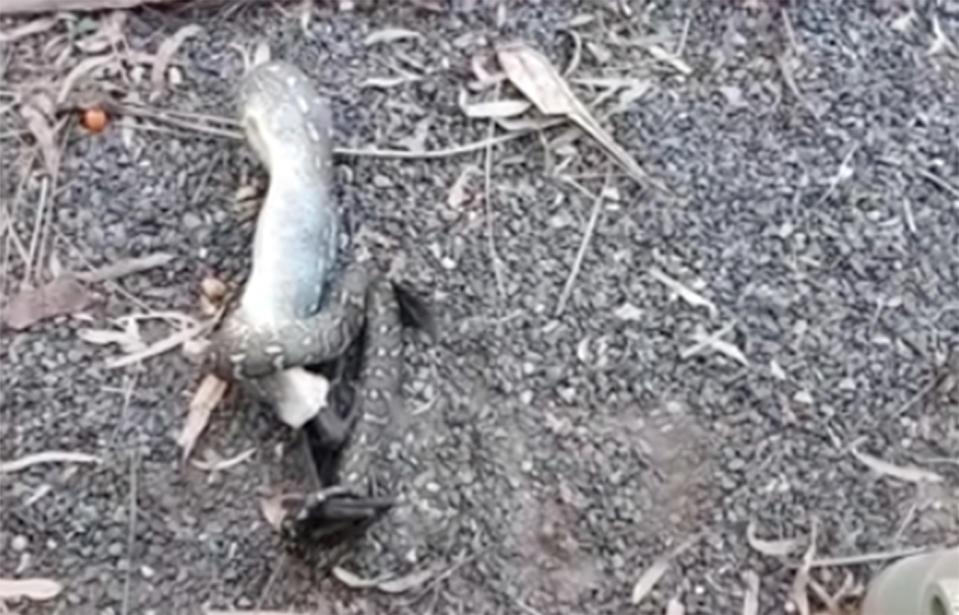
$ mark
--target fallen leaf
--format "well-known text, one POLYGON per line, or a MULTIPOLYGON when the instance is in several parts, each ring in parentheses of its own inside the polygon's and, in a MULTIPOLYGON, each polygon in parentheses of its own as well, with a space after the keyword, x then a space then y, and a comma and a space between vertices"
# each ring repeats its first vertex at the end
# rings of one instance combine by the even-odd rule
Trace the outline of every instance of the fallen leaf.
POLYGON ((914 465, 904 466, 895 465, 868 454, 858 451, 856 447, 852 447, 851 452, 858 460, 875 472, 905 481, 917 483, 922 482, 927 482, 938 483, 944 480, 941 475, 932 471, 920 468, 914 465))
POLYGON ((165 253, 156 253, 145 256, 123 259, 88 272, 78 272, 73 275, 78 279, 88 282, 98 282, 115 279, 154 268, 164 266, 175 258, 173 254, 165 253))
POLYGON ((811 568, 811 564, 815 557, 818 528, 818 523, 813 518, 809 539, 809 545, 797 570, 790 591, 790 599, 800 615, 810 615, 810 607, 808 598, 809 572, 811 568))
POLYGON ((511 83, 543 113, 549 115, 563 115, 580 127, 605 149, 608 154, 636 181, 647 181, 668 192, 662 184, 650 178, 634 159, 602 127, 585 106, 575 95, 567 83, 545 56, 522 42, 516 41, 499 45, 496 50, 498 60, 511 83))
POLYGON ((327 615, 323 612, 312 611, 307 613, 300 613, 293 611, 263 610, 215 610, 207 609, 203 612, 207 615, 327 615))
POLYGON ((25 37, 35 34, 42 33, 56 25, 58 20, 53 17, 47 17, 33 20, 22 25, 0 32, 0 44, 10 43, 25 37))
POLYGON ((402 75, 390 77, 371 77, 364 80, 360 85, 361 88, 373 87, 374 88, 389 89, 407 83, 421 81, 420 77, 408 75, 402 75))
POLYGON ((651 268, 648 272, 652 277, 666 286, 691 305, 695 306, 705 307, 709 311, 711 316, 715 317, 719 313, 714 303, 703 297, 698 293, 669 276, 657 268, 651 268))
POLYGON ((333 576, 339 581, 348 587, 355 589, 365 589, 373 587, 381 581, 378 579, 365 579, 339 566, 335 566, 332 570, 333 576))
POLYGON ((643 315, 643 311, 637 307, 628 302, 624 303, 614 310, 613 314, 617 319, 629 321, 640 321, 643 315))
POLYGON ((63 585, 51 579, 39 578, 13 579, 0 579, 0 600, 17 600, 25 598, 36 601, 43 601, 52 599, 62 592, 63 585))
POLYGON ((0 462, 0 474, 17 472, 34 465, 48 463, 91 463, 98 464, 102 462, 101 458, 94 455, 74 452, 53 450, 30 454, 26 455, 15 460, 4 462, 0 462))
POLYGON ((756 522, 750 521, 747 526, 746 531, 748 544, 755 550, 767 556, 780 557, 787 555, 795 550, 799 545, 799 540, 795 538, 772 540, 765 540, 761 539, 756 536, 756 522))
POLYGON ((289 501, 301 500, 302 496, 298 494, 285 494, 281 493, 267 498, 260 498, 260 506, 261 512, 268 523, 274 530, 278 532, 282 530, 283 522, 287 515, 286 503, 289 501))
POLYGON ((655 586, 659 581, 668 569, 673 559, 685 551, 699 539, 698 534, 688 539, 675 548, 655 559, 651 565, 642 573, 632 589, 630 601, 634 605, 638 605, 655 586))
POLYGON ((225 470, 240 464, 250 458, 256 452, 256 448, 251 448, 232 457, 224 459, 220 458, 213 460, 202 460, 192 459, 191 464, 199 469, 212 472, 225 470))
POLYGON ((89 57, 84 59, 74 66, 63 80, 57 95, 56 102, 58 106, 63 105, 67 100, 76 83, 82 78, 95 71, 109 64, 117 62, 116 56, 112 52, 101 55, 89 57))
POLYGON ((52 114, 44 112, 44 108, 50 106, 38 95, 24 102, 18 110, 41 151, 46 170, 50 177, 55 177, 59 165, 60 153, 57 141, 57 129, 52 119, 52 114))
POLYGON ((473 175, 477 175, 481 173, 479 169, 474 165, 469 164, 465 166, 460 174, 451 187, 447 200, 447 205, 452 209, 458 209, 467 200, 467 188, 469 181, 473 175))
POLYGON ((17 330, 22 330, 38 322, 57 316, 75 313, 85 309, 94 302, 94 296, 73 276, 67 275, 55 279, 49 283, 36 289, 29 288, 22 291, 12 299, 3 312, 3 320, 10 327, 17 330))
POLYGON ((139 333, 139 329, 135 320, 129 319, 125 330, 85 328, 77 331, 78 337, 84 341, 97 345, 104 345, 115 344, 119 345, 123 352, 138 352, 148 347, 139 333))
POLYGON ((399 576, 385 576, 369 579, 365 579, 346 569, 338 566, 333 568, 333 575, 343 584, 354 589, 361 589, 374 588, 385 593, 394 594, 402 593, 421 586, 435 576, 442 569, 437 564, 424 569, 412 572, 408 574, 399 576))
POLYGON ((202 381, 190 404, 188 414, 183 427, 177 441, 178 445, 183 448, 182 456, 184 460, 188 458, 196 441, 207 425, 211 412, 224 396, 228 386, 228 382, 220 379, 209 373, 202 381))
POLYGON ((264 41, 260 41, 254 48, 252 61, 254 66, 258 66, 269 62, 271 58, 271 50, 268 44, 264 41))
POLYGON ((176 32, 161 43, 156 53, 156 59, 153 64, 151 75, 152 92, 150 96, 150 100, 156 100, 162 92, 166 70, 178 49, 187 39, 203 32, 202 28, 196 24, 189 24, 179 28, 176 32))
POLYGON ((110 51, 123 42, 124 38, 123 28, 127 20, 127 13, 123 11, 112 11, 101 23, 97 31, 87 37, 75 42, 76 47, 86 55, 98 54, 110 51))
POLYGON ((162 354, 186 342, 204 334, 212 328, 219 319, 219 314, 212 318, 176 332, 167 337, 157 341, 142 350, 123 355, 109 360, 105 363, 108 369, 114 369, 138 362, 150 357, 162 354))
POLYGON ((520 100, 501 100, 473 103, 468 103, 465 90, 461 90, 459 100, 459 105, 461 109, 467 117, 476 119, 481 118, 505 118, 514 117, 526 112, 531 106, 530 101, 520 100))
POLYGON ((684 75, 688 75, 692 73, 692 69, 687 63, 677 56, 669 52, 657 45, 649 45, 647 50, 654 58, 661 62, 668 64, 684 75))
POLYGON ((743 600, 742 615, 758 615, 759 610, 759 600, 760 580, 758 574, 751 570, 747 570, 742 574, 746 583, 746 591, 743 600))
POLYGON ((642 574, 633 587, 631 595, 631 604, 638 605, 659 581, 668 569, 670 564, 670 559, 667 555, 654 561, 642 574))
POLYGON ((679 596, 674 596, 668 601, 665 611, 665 615, 685 615, 686 610, 679 596))
POLYGON ((364 45, 369 46, 379 43, 390 43, 402 40, 415 39, 420 39, 424 36, 418 32, 409 29, 399 28, 385 28, 370 33, 364 40, 364 45))
POLYGON ((436 575, 441 569, 435 565, 430 567, 386 580, 377 584, 376 588, 386 593, 395 594, 403 593, 410 590, 418 588, 436 575))

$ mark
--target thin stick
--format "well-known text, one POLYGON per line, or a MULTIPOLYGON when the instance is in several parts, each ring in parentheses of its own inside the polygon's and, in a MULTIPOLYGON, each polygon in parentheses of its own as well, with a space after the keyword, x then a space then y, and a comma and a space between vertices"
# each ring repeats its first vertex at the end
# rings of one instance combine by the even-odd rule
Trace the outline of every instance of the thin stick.
POLYGON ((333 153, 338 156, 362 156, 401 159, 433 159, 453 157, 482 150, 523 137, 536 132, 536 128, 530 128, 502 135, 451 147, 434 150, 414 151, 367 148, 362 149, 356 148, 334 148, 333 153))
POLYGON ((138 362, 151 357, 162 354, 200 335, 204 334, 214 327, 222 313, 222 309, 220 314, 209 320, 201 323, 196 326, 184 329, 154 343, 143 350, 125 355, 109 360, 105 366, 109 369, 114 369, 138 362))
POLYGON ((133 549, 135 541, 135 530, 137 511, 137 474, 139 455, 138 443, 135 441, 130 463, 130 488, 129 511, 129 518, 127 542, 127 568, 124 583, 121 611, 122 615, 126 615, 129 611, 130 592, 133 564, 133 549))
POLYGON ((33 263, 39 241, 41 225, 45 215, 50 178, 44 175, 41 179, 40 196, 36 216, 28 250, 27 259, 24 273, 23 282, 29 284, 33 275, 33 263))
POLYGON ((557 317, 561 315, 565 307, 571 293, 573 286, 581 268, 584 257, 594 232, 602 207, 603 195, 609 185, 610 179, 610 175, 608 172, 605 176, 603 188, 595 195, 592 210, 577 253, 569 275, 563 288, 558 301, 555 314, 557 317))
POLYGON ((171 254, 165 253, 155 253, 142 257, 126 259, 87 272, 75 273, 76 278, 91 283, 111 280, 165 265, 175 257, 171 254))
POLYGON ((835 567, 876 562, 906 557, 933 551, 941 547, 927 546, 925 547, 911 547, 895 550, 874 552, 856 555, 842 556, 814 559, 809 564, 809 568, 826 567, 835 567))
POLYGON ((917 174, 918 174, 952 195, 952 196, 959 199, 959 189, 953 186, 947 181, 932 173, 923 169, 916 169, 917 174))

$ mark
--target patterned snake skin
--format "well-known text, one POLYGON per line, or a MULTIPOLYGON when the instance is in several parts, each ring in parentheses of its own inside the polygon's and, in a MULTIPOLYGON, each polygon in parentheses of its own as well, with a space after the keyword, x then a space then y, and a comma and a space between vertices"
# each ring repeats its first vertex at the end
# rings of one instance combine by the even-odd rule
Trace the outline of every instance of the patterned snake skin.
POLYGON ((274 61, 252 68, 241 85, 238 103, 241 122, 249 143, 270 172, 270 188, 258 217, 254 241, 252 271, 238 306, 214 335, 206 361, 221 378, 241 381, 260 398, 272 404, 286 423, 299 428, 315 417, 332 445, 342 444, 358 417, 368 411, 385 410, 399 392, 401 307, 399 288, 368 264, 354 262, 338 273, 335 268, 340 237, 340 214, 332 200, 331 113, 327 102, 316 93, 305 74, 286 62, 274 61), (329 407, 317 412, 317 405, 325 405, 327 389, 317 383, 325 380, 303 368, 339 358, 361 333, 365 335, 357 407, 342 418, 329 407))

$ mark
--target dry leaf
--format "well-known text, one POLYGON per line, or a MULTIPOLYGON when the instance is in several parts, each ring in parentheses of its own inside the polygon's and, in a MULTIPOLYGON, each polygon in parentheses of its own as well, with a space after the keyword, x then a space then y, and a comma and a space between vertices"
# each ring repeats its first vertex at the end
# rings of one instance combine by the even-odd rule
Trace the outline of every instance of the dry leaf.
POLYGON ((326 613, 314 611, 307 613, 300 613, 292 611, 264 610, 215 610, 207 609, 203 612, 207 615, 326 615, 326 613))
POLYGON ((379 43, 390 43, 402 40, 415 39, 419 39, 423 38, 422 34, 413 30, 401 28, 385 28, 371 33, 364 39, 364 45, 369 46, 379 43))
POLYGON ((742 574, 747 586, 743 601, 742 611, 742 615, 758 615, 759 609, 759 600, 760 580, 758 575, 753 570, 748 570, 742 574))
POLYGON ((678 556, 690 547, 700 538, 696 535, 688 539, 673 549, 657 558, 641 575, 633 587, 630 600, 632 605, 638 605, 659 581, 668 569, 673 559, 678 556))
POLYGON ((4 462, 0 462, 0 474, 17 472, 34 465, 46 463, 93 463, 98 464, 102 461, 99 457, 89 454, 65 451, 58 451, 54 450, 37 453, 29 454, 14 460, 4 462))
POLYGON ((164 266, 175 258, 173 254, 165 253, 154 253, 147 256, 124 259, 88 272, 79 272, 74 274, 77 279, 88 282, 97 282, 115 279, 154 268, 164 266))
POLYGON ((365 589, 373 587, 379 582, 379 579, 364 579, 340 566, 335 566, 332 570, 333 576, 343 584, 353 589, 365 589))
POLYGON ((652 565, 645 570, 633 587, 631 595, 631 604, 638 605, 659 581, 668 569, 671 562, 669 554, 654 561, 652 565))
POLYGON ((190 404, 187 417, 177 441, 178 445, 183 448, 183 460, 187 459, 196 441, 206 426, 213 408, 218 404, 223 397, 228 387, 228 382, 220 379, 209 373, 202 381, 190 404))
POLYGON ((626 302, 614 310, 613 314, 617 319, 629 321, 640 321, 643 315, 643 311, 637 307, 628 302, 626 302))
POLYGON ((718 310, 713 303, 696 292, 666 274, 657 268, 651 268, 648 273, 691 305, 707 308, 713 318, 718 314, 718 310))
POLYGON ((76 41, 75 46, 86 55, 98 54, 111 51, 124 41, 123 29, 127 20, 127 13, 120 11, 113 11, 102 22, 96 32, 83 39, 76 41))
POLYGON ((59 164, 60 153, 56 135, 57 130, 50 116, 44 112, 43 108, 50 105, 45 104, 40 96, 35 96, 20 106, 19 112, 41 151, 46 170, 50 177, 55 177, 59 164))
POLYGON ((25 598, 36 601, 43 601, 52 599, 63 591, 63 585, 53 580, 41 578, 7 579, 0 578, 0 600, 19 600, 25 598))
POLYGON ((201 34, 203 30, 198 24, 189 24, 179 28, 176 32, 161 43, 156 53, 156 58, 153 64, 151 75, 152 92, 149 100, 156 100, 162 91, 164 83, 164 75, 174 55, 186 39, 201 34))
POLYGON ((460 90, 459 103, 461 109, 467 117, 476 119, 479 118, 506 118, 518 116, 526 112, 531 106, 530 102, 522 100, 502 100, 474 103, 468 103, 465 90, 460 90))
POLYGON ((638 182, 646 181, 668 192, 662 184, 648 177, 639 165, 601 126, 574 94, 566 82, 545 56, 522 42, 511 42, 499 46, 496 51, 499 62, 510 81, 543 113, 549 115, 563 115, 580 127, 604 148, 607 153, 638 182))
POLYGON ((479 169, 474 165, 466 165, 451 187, 447 200, 447 205, 452 209, 458 209, 467 200, 467 188, 470 178, 481 173, 479 169))
POLYGON ((254 455, 256 451, 256 448, 251 448, 232 457, 224 459, 220 458, 209 460, 201 460, 191 459, 191 464, 195 467, 202 470, 212 472, 225 470, 240 464, 254 455))
POLYGON ((303 497, 298 494, 284 494, 280 493, 268 498, 260 498, 260 506, 261 512, 268 523, 274 530, 278 532, 282 530, 283 523, 287 515, 286 503, 289 501, 299 500, 303 497))
POLYGON ((403 593, 421 586, 435 576, 441 570, 435 565, 421 570, 412 572, 401 576, 389 579, 377 584, 376 588, 386 593, 393 594, 403 593))
POLYGON ((10 43, 25 37, 47 31, 55 25, 58 20, 52 16, 47 18, 40 18, 2 32, 0 32, 0 44, 10 43))
POLYGON ((112 53, 100 55, 86 58, 73 67, 63 80, 57 95, 56 102, 58 106, 63 105, 67 100, 69 95, 77 81, 89 74, 102 67, 117 61, 116 56, 112 53))
POLYGON ((913 465, 905 466, 900 466, 887 462, 868 454, 860 452, 855 446, 851 448, 851 453, 861 462, 872 470, 882 475, 888 476, 909 482, 929 482, 938 483, 944 480, 942 476, 932 471, 923 469, 913 465))
POLYGON ((750 521, 747 526, 746 531, 748 544, 755 550, 767 556, 780 557, 787 555, 795 550, 799 545, 799 540, 795 538, 774 540, 764 540, 756 537, 756 525, 754 521, 750 521))
POLYGON ((40 321, 57 316, 76 313, 89 307, 94 301, 94 296, 78 281, 72 276, 67 275, 56 279, 37 289, 25 289, 13 298, 3 311, 3 321, 13 329, 22 330, 40 321))
POLYGON ((91 344, 100 345, 117 344, 125 352, 136 352, 146 348, 146 345, 140 336, 135 321, 129 321, 127 330, 122 331, 107 329, 96 329, 86 328, 78 330, 77 334, 79 338, 91 344))
POLYGON ((150 357, 162 354, 186 342, 204 334, 213 327, 218 320, 222 310, 217 315, 208 320, 178 331, 163 339, 157 341, 142 350, 123 355, 109 360, 105 363, 108 369, 114 369, 138 362, 150 357))
POLYGON ((421 586, 435 576, 441 568, 435 565, 408 574, 394 577, 381 577, 370 579, 365 579, 339 566, 334 567, 332 571, 334 576, 343 584, 354 589, 361 589, 374 588, 388 594, 399 594, 421 586))
POLYGON ((371 87, 385 89, 389 89, 406 83, 420 81, 420 77, 408 75, 402 75, 391 77, 371 77, 366 79, 360 84, 362 88, 371 87))
POLYGON ((692 74, 692 69, 687 63, 677 56, 669 52, 657 45, 652 45, 647 47, 647 51, 656 59, 673 67, 679 72, 685 75, 692 74))
POLYGON ((818 525, 815 519, 813 519, 809 539, 809 544, 794 578, 790 592, 790 599, 798 611, 800 615, 810 615, 810 609, 808 597, 809 573, 812 562, 815 556, 818 525))
POLYGON ((665 615, 685 615, 686 609, 678 595, 671 598, 667 604, 665 611, 665 615))

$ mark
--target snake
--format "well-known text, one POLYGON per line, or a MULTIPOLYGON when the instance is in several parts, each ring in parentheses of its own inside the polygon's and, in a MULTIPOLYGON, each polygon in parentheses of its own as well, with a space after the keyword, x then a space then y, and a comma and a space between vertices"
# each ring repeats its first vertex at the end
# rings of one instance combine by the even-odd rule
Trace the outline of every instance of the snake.
POLYGON ((237 97, 238 118, 247 142, 269 173, 268 192, 257 216, 252 249, 252 267, 237 305, 212 336, 205 362, 216 376, 241 383, 259 399, 273 405, 283 423, 304 430, 320 488, 295 519, 315 526, 367 520, 389 507, 387 500, 339 486, 334 464, 363 414, 389 415, 395 411, 400 395, 402 326, 430 327, 427 307, 416 295, 381 272, 370 262, 355 260, 339 267, 343 215, 333 198, 332 114, 329 100, 319 95, 304 72, 289 62, 274 59, 251 68, 241 81, 237 97), (309 367, 338 362, 356 345, 360 344, 356 404, 342 409, 329 402, 329 381, 309 367))

